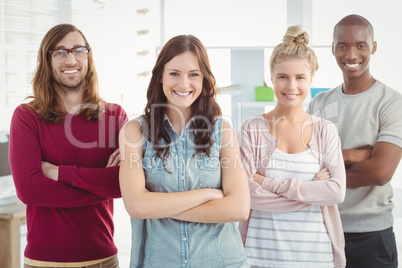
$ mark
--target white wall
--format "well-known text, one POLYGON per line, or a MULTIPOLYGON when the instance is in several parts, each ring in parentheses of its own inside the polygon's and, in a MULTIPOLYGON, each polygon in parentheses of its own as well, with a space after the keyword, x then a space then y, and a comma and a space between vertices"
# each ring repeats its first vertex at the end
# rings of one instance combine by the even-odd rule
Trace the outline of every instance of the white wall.
MULTIPOLYGON (((256 47, 271 47, 279 43, 291 18, 287 17, 291 1, 276 0, 161 0, 165 8, 165 23, 160 35, 166 38, 159 43, 163 43, 173 35, 191 33, 197 36, 209 47, 218 48, 239 47, 243 48, 256 47)), ((372 57, 371 69, 374 76, 402 93, 402 87, 399 80, 402 74, 402 54, 400 50, 402 21, 402 0, 300 0, 308 10, 298 10, 294 12, 304 12, 302 18, 310 29, 312 44, 319 58, 320 66, 313 83, 314 87, 334 87, 342 82, 342 75, 331 53, 332 30, 337 21, 348 14, 355 13, 365 16, 373 24, 378 47, 377 53, 372 57)), ((130 107, 129 103, 122 105, 127 110, 132 110, 134 104, 139 112, 145 104, 145 88, 136 88, 132 81, 133 71, 139 63, 131 53, 130 48, 135 41, 135 29, 139 26, 132 18, 136 12, 134 6, 144 0, 131 1, 127 0, 81 1, 71 0, 74 7, 82 7, 82 11, 72 14, 73 23, 81 28, 96 51, 95 58, 100 78, 102 94, 105 100, 119 102, 123 93, 136 90, 139 96, 130 107), (99 2, 103 2, 110 6, 105 9, 88 10, 99 2), (120 49, 114 53, 112 49, 120 49), (144 102, 137 102, 141 98, 144 102)), ((121 200, 117 200, 116 217, 116 241, 122 254, 129 255, 131 233, 127 214, 122 206, 121 200)), ((402 168, 400 167, 392 182, 396 189, 395 200, 399 200, 395 209, 396 218, 395 227, 398 243, 402 240, 402 168)), ((247 75, 242 75, 247 85, 247 75)), ((249 94, 253 94, 252 89, 248 88, 249 94)), ((402 258, 402 247, 399 254, 402 258)), ((122 263, 122 268, 128 265, 122 263)))
MULTIPOLYGON (((399 52, 399 44, 402 44, 402 35, 400 34, 402 27, 402 1, 398 0, 388 0, 384 1, 370 0, 312 0, 312 44, 317 47, 331 45, 332 41, 332 31, 335 24, 343 17, 350 14, 358 14, 367 18, 373 24, 375 39, 378 44, 377 52, 371 57, 371 71, 374 77, 401 92, 402 88, 399 79, 402 74, 402 53, 399 52)), ((315 48, 319 58, 320 68, 314 80, 317 87, 324 87, 326 85, 334 86, 342 82, 342 75, 329 48, 315 48)))

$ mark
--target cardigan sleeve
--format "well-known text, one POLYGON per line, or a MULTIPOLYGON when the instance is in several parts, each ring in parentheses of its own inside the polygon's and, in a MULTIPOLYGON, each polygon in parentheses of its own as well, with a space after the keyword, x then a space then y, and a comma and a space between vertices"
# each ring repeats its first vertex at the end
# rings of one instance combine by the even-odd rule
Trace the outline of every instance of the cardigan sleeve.
POLYGON ((260 155, 259 144, 263 142, 259 138, 262 133, 249 125, 250 121, 245 121, 240 130, 241 154, 242 160, 247 173, 249 183, 251 199, 251 209, 253 209, 270 212, 283 212, 298 211, 310 206, 310 205, 299 201, 290 199, 286 197, 263 188, 257 183, 253 179, 254 174, 256 174, 258 170, 262 156, 260 155))
MULTIPOLYGON (((59 165, 59 181, 84 190, 105 198, 120 198, 121 196, 119 181, 119 166, 100 168, 95 168, 81 167, 70 165, 59 165)), ((115 148, 119 148, 118 139, 118 134, 121 128, 128 119, 127 114, 119 105, 117 109, 114 108, 116 114, 110 117, 115 119, 114 125, 117 129, 112 133, 116 133, 116 137, 113 137, 116 145, 115 148)))
POLYGON ((30 109, 25 105, 20 105, 14 112, 11 123, 10 132, 10 155, 9 160, 13 178, 18 196, 22 202, 28 205, 34 205, 54 207, 80 207, 99 203, 105 201, 106 198, 101 197, 84 190, 62 183, 54 181, 44 176, 41 166, 42 160, 42 153, 39 135, 38 126, 35 120, 42 120, 36 117, 30 109))
POLYGON ((324 120, 317 122, 315 135, 312 139, 311 148, 314 154, 319 160, 321 169, 327 167, 332 177, 328 180, 321 181, 316 179, 308 182, 304 182, 297 178, 287 178, 283 180, 277 178, 265 179, 263 183, 263 188, 268 191, 287 198, 293 200, 313 205, 326 206, 337 204, 343 202, 345 196, 346 186, 346 176, 341 147, 341 143, 335 126, 331 122, 324 120))

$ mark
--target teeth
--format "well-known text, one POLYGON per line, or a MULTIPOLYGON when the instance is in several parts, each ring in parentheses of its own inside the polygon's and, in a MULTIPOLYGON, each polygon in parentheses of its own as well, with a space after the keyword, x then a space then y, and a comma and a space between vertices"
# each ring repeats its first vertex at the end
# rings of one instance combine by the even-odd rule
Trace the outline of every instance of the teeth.
POLYGON ((298 96, 295 94, 285 94, 286 97, 294 99, 298 96))
POLYGON ((181 96, 186 96, 190 94, 191 92, 192 91, 187 92, 183 92, 175 91, 175 93, 181 96))
POLYGON ((360 63, 350 64, 346 63, 346 66, 350 68, 354 68, 360 65, 358 64, 360 63))
POLYGON ((67 70, 62 72, 65 73, 69 74, 78 72, 78 70, 67 70))

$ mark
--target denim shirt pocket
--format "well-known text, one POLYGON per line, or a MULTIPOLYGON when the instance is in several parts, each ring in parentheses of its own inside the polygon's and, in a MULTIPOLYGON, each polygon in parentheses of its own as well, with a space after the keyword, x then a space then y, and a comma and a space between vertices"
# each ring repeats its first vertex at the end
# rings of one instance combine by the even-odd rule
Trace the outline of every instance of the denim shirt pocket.
POLYGON ((211 154, 209 158, 204 154, 201 155, 197 155, 197 162, 199 173, 199 184, 201 188, 217 188, 217 189, 222 187, 221 178, 221 168, 219 156, 215 156, 211 154))
POLYGON ((162 159, 152 156, 144 156, 143 161, 143 166, 145 174, 146 184, 146 188, 150 191, 156 192, 160 192, 163 191, 164 184, 165 172, 162 159))

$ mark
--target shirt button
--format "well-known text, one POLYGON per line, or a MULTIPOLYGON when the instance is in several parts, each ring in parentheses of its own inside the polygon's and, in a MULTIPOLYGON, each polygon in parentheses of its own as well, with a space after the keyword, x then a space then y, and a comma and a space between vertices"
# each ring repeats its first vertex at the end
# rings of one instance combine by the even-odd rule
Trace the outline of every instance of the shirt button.
POLYGON ((184 241, 188 240, 186 238, 182 238, 183 242, 184 241))
POLYGON ((185 261, 183 262, 187 264, 189 262, 187 260, 183 260, 185 261))
POLYGON ((184 176, 182 176, 179 178, 183 180, 184 178, 184 176))

